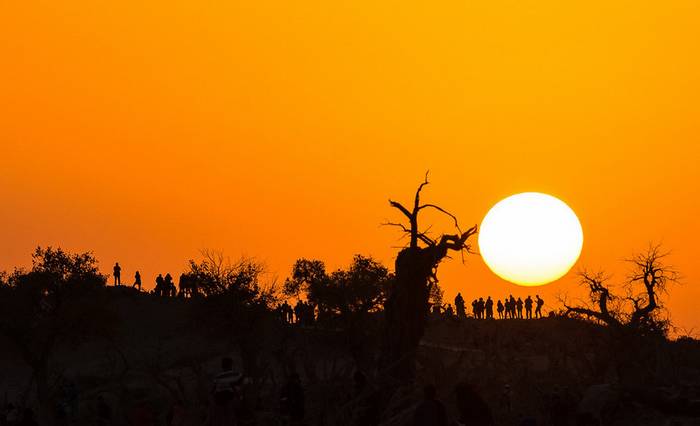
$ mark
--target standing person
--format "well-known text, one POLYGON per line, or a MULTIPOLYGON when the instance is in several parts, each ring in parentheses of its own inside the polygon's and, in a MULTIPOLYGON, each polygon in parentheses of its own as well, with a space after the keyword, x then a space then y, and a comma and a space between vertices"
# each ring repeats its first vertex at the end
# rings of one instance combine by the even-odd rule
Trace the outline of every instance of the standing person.
POLYGON ((525 304, 526 318, 528 319, 532 319, 532 313, 533 301, 530 295, 529 294, 524 303, 525 304))
POLYGON ((167 273, 164 279, 164 292, 166 297, 174 297, 176 292, 175 284, 174 284, 172 276, 168 273, 167 273))
POLYGON ((488 319, 493 319, 493 301, 490 296, 488 296, 486 302, 485 301, 486 317, 488 319))
POLYGON ((157 296, 162 296, 164 292, 164 279, 162 275, 163 274, 159 274, 155 280, 156 284, 154 291, 156 295, 157 296))
POLYGON ((504 315, 503 314, 504 310, 504 306, 501 300, 499 299, 497 303, 497 310, 499 318, 499 319, 503 319, 504 315))
POLYGON ((465 303, 465 302, 463 298, 459 292, 455 298, 455 306, 457 315, 459 319, 461 319, 466 318, 465 303))
POLYGON ((212 396, 209 413, 204 425, 211 426, 237 426, 237 419, 235 410, 236 402, 238 395, 238 386, 242 381, 243 375, 233 372, 233 359, 226 357, 221 361, 222 372, 216 376, 213 383, 212 396))
POLYGON ((121 268, 118 262, 116 262, 113 268, 114 285, 116 286, 120 286, 121 284, 121 268))
POLYGON ((135 272, 133 288, 138 288, 139 291, 141 291, 142 285, 141 276, 139 271, 137 271, 135 272))
POLYGON ((424 399, 414 412, 413 425, 416 426, 448 426, 447 413, 445 407, 436 397, 436 388, 432 385, 426 385, 424 388, 424 399))
POLYGON ((472 313, 474 318, 478 318, 478 313, 477 315, 478 309, 478 300, 476 299, 475 298, 471 304, 472 306, 472 313))
POLYGON ((477 315, 479 319, 484 319, 485 307, 485 303, 482 297, 480 297, 477 303, 477 315))
POLYGON ((523 317, 522 313, 523 307, 523 302, 521 298, 519 296, 516 302, 517 313, 517 317, 518 319, 522 319, 523 317))
POLYGON ((510 317, 511 319, 515 319, 516 317, 516 301, 512 294, 511 294, 509 298, 510 306, 510 317))
POLYGON ((539 295, 536 295, 536 302, 535 317, 538 318, 542 318, 542 315, 541 310, 544 304, 544 300, 539 297, 539 295))

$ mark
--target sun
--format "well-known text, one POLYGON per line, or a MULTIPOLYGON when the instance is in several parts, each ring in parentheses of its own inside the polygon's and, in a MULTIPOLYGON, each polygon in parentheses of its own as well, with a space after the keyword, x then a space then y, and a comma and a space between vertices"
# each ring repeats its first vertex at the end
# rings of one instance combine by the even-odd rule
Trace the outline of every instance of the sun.
POLYGON ((480 252, 486 264, 498 276, 513 283, 525 286, 538 286, 557 280, 567 273, 577 261, 583 245, 583 233, 581 225, 575 213, 566 203, 550 195, 534 192, 525 192, 507 197, 492 207, 482 221, 478 241, 480 252))

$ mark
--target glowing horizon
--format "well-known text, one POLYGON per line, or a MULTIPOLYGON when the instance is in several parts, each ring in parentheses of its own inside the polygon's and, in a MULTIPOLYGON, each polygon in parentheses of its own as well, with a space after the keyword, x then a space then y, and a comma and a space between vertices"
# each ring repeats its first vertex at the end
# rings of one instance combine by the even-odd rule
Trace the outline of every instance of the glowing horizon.
MULTIPOLYGON (((138 268, 148 289, 159 272, 177 273, 203 248, 221 249, 234 259, 243 253, 266 262, 271 277, 285 278, 297 257, 324 259, 330 269, 346 265, 355 253, 369 254, 392 268, 400 234, 379 224, 398 218, 386 203, 388 198, 409 202, 426 169, 431 169, 431 183, 423 197, 456 213, 464 226, 479 223, 491 206, 511 194, 532 190, 561 197, 577 213, 587 237, 578 265, 605 269, 622 280, 627 270, 621 259, 661 241, 689 285, 675 287, 667 304, 675 322, 687 330, 700 327, 695 300, 700 300, 700 266, 695 258, 700 212, 700 125, 697 100, 700 93, 700 3, 688 0, 570 4, 552 1, 400 2, 287 2, 267 0, 209 4, 187 0, 100 4, 83 0, 51 1, 3 3, 0 19, 1 157, 0 270, 28 264, 35 245, 54 245, 73 251, 93 250, 107 273, 118 260, 126 279, 138 268)), ((441 264, 439 275, 448 300, 460 290, 466 298, 529 291, 503 282, 476 256, 467 256, 465 265, 456 259, 441 264)), ((553 284, 538 289, 550 309, 561 291, 577 296, 575 269, 553 284)), ((432 213, 425 216, 434 233, 453 231, 450 221, 432 213)))

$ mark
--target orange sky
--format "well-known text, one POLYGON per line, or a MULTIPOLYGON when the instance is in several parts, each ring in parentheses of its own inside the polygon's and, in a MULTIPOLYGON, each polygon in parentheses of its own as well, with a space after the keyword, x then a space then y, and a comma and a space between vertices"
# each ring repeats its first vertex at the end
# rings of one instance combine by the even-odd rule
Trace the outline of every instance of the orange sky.
MULTIPOLYGON (((391 265, 398 241, 396 230, 378 226, 383 220, 400 218, 387 206, 387 197, 408 201, 426 169, 431 169, 432 183, 424 195, 458 214, 464 225, 479 222, 494 203, 515 192, 542 191, 563 199, 579 214, 586 236, 579 266, 603 266, 623 278, 621 259, 655 241, 673 250, 672 262, 686 277, 668 304, 678 326, 700 329, 697 249, 700 142, 700 4, 696 0, 564 2, 549 0, 407 2, 403 1, 131 1, 4 1, 0 7, 0 230, 0 270, 27 263, 33 246, 53 244, 72 250, 94 250, 107 273, 118 259, 128 279, 138 267, 149 284, 158 271, 179 272, 204 247, 222 249, 234 258, 243 253, 264 260, 272 274, 284 279, 296 257, 319 257, 335 268, 348 263, 354 253, 371 254, 391 265)), ((460 289, 466 297, 529 293, 499 279, 474 255, 463 266, 458 260, 443 264, 439 274, 450 298, 460 289)), ((573 275, 538 291, 552 303, 556 293, 575 289, 573 275)))

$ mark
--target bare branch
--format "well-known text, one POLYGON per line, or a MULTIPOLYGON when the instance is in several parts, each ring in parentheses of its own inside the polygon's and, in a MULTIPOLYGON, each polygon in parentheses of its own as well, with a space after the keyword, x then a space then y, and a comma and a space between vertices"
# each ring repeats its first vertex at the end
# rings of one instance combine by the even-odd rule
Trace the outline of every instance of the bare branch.
POLYGON ((429 184, 428 177, 429 171, 430 170, 426 171, 424 182, 421 183, 418 188, 415 195, 414 206, 413 214, 417 217, 417 213, 419 209, 420 199, 420 194, 424 186, 428 185, 429 184))
POLYGON ((402 212, 409 220, 412 220, 413 218, 412 214, 400 203, 392 200, 390 198, 389 202, 392 207, 396 208, 402 212))
POLYGON ((436 205, 432 204, 425 204, 418 207, 418 211, 419 211, 425 208, 433 208, 447 215, 453 219, 456 228, 461 234, 462 232, 459 226, 458 221, 456 216, 444 209, 436 205))

